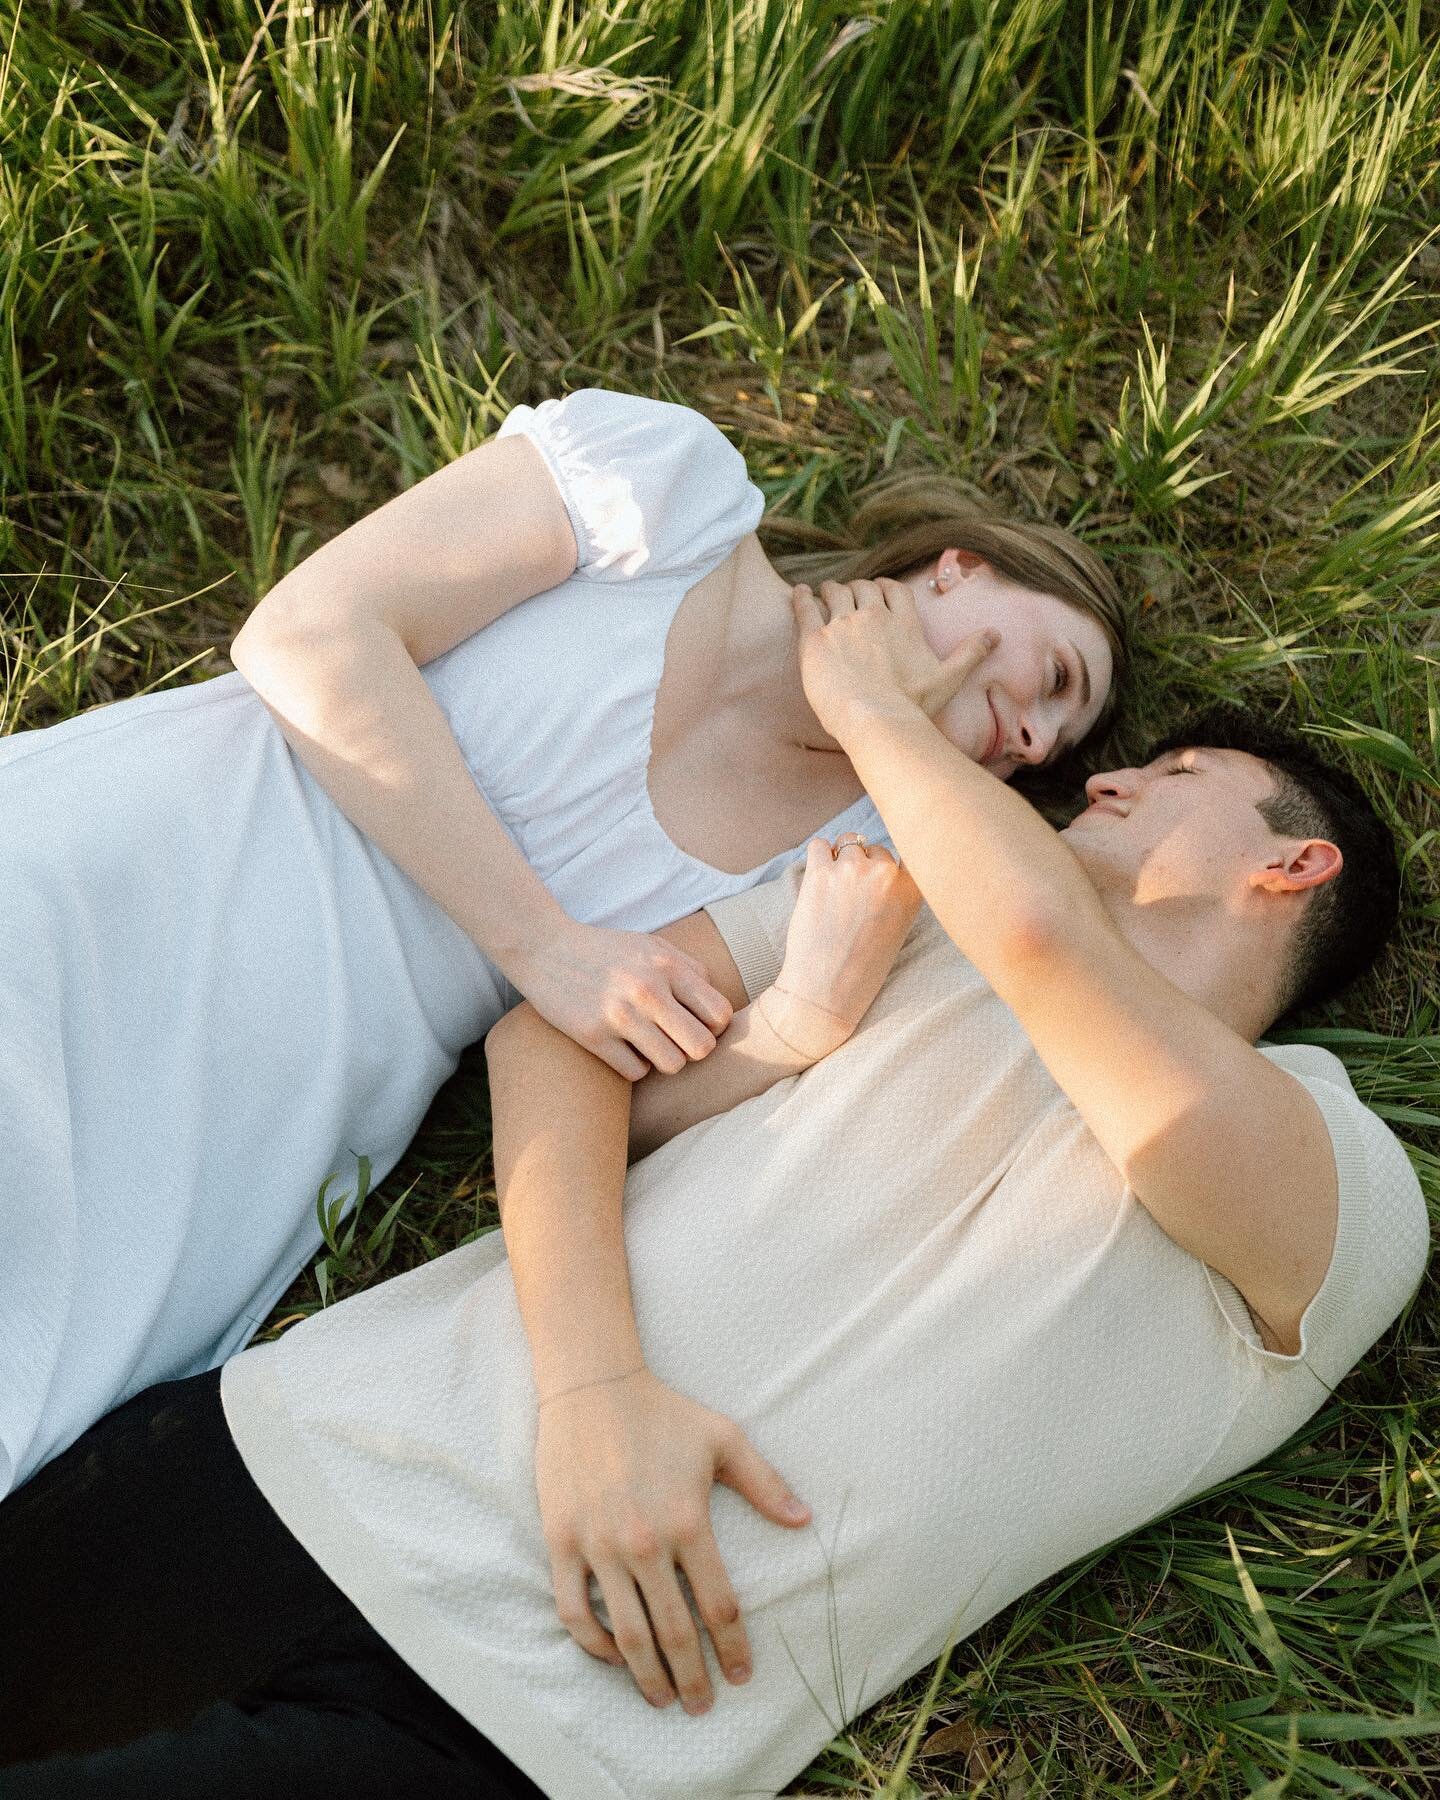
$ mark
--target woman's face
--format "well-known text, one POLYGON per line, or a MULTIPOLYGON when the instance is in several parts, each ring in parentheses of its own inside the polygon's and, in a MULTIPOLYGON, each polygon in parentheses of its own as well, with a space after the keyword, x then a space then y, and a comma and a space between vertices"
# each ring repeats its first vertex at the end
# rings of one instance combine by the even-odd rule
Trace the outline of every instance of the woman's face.
POLYGON ((1019 768, 1053 761, 1087 735, 1103 706, 1113 675, 1113 658, 1100 623, 1076 606, 1008 579, 972 553, 947 549, 935 563, 908 576, 927 641, 942 660, 972 633, 992 626, 1001 640, 935 718, 945 738, 1004 780, 1019 768), (927 585, 932 575, 940 585, 938 593, 927 585))

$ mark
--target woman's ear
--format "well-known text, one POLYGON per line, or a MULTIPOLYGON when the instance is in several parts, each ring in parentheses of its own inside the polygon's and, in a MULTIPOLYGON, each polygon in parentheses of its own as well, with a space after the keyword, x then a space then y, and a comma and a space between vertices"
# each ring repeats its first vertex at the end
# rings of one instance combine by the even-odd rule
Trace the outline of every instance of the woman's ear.
POLYGON ((938 575, 942 583, 955 581, 990 567, 984 558, 975 552, 948 546, 941 554, 938 563, 938 575))

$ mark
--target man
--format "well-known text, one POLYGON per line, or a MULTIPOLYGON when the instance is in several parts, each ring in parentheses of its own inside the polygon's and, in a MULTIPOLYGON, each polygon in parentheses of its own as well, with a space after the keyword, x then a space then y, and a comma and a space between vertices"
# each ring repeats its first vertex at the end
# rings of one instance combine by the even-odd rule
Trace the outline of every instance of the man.
MULTIPOLYGON (((806 864, 671 928, 739 1008, 710 1058, 636 1090, 637 1147, 654 1147, 625 1175, 630 1086, 523 1006, 491 1034, 497 1172, 509 1262, 496 1234, 358 1296, 226 1365, 224 1413, 246 1469, 286 1528, 403 1663, 554 1800, 689 1800, 776 1793, 846 1721, 1040 1579, 1245 1466, 1289 1437, 1398 1313, 1421 1275, 1427 1244, 1424 1204, 1402 1148, 1323 1050, 1255 1045, 1272 1020, 1367 965, 1396 911, 1394 854, 1357 789, 1294 743, 1206 727, 1138 767, 1091 779, 1089 808, 1059 834, 931 725, 953 669, 936 664, 896 583, 860 583, 795 597, 807 696, 857 767, 926 902, 857 1030, 839 988, 811 981, 823 951, 827 847, 806 864)), ((835 918, 904 917, 902 870, 861 844, 833 856, 835 918), (839 870, 866 887, 846 914, 839 870)), ((295 1793, 324 1791, 314 1737, 286 1765, 295 1793)), ((256 1737, 271 1716, 263 1691, 245 1709, 256 1737)), ((63 1791, 90 1793, 83 1758, 63 1791)))

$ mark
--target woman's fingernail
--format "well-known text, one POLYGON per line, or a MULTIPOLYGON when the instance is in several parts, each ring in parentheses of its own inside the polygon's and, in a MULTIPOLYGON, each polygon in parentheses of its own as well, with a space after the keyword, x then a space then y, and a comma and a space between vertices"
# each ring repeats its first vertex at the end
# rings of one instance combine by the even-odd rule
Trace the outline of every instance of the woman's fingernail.
POLYGON ((742 1684, 750 1679, 751 1673, 750 1666, 743 1664, 738 1664, 727 1670, 727 1677, 732 1683, 742 1684))
POLYGON ((789 1496, 782 1504, 782 1510, 786 1516, 797 1521, 803 1521, 808 1515, 808 1508, 793 1496, 789 1496))

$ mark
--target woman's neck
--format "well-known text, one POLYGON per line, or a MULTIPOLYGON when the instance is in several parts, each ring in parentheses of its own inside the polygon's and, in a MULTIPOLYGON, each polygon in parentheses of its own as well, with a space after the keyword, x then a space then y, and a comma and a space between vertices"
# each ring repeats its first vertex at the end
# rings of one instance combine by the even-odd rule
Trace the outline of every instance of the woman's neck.
POLYGON ((751 741, 767 742, 831 757, 844 757, 839 745, 822 727, 804 694, 799 661, 799 641, 790 601, 791 584, 770 564, 753 535, 737 548, 734 593, 722 649, 717 705, 743 718, 751 741))

